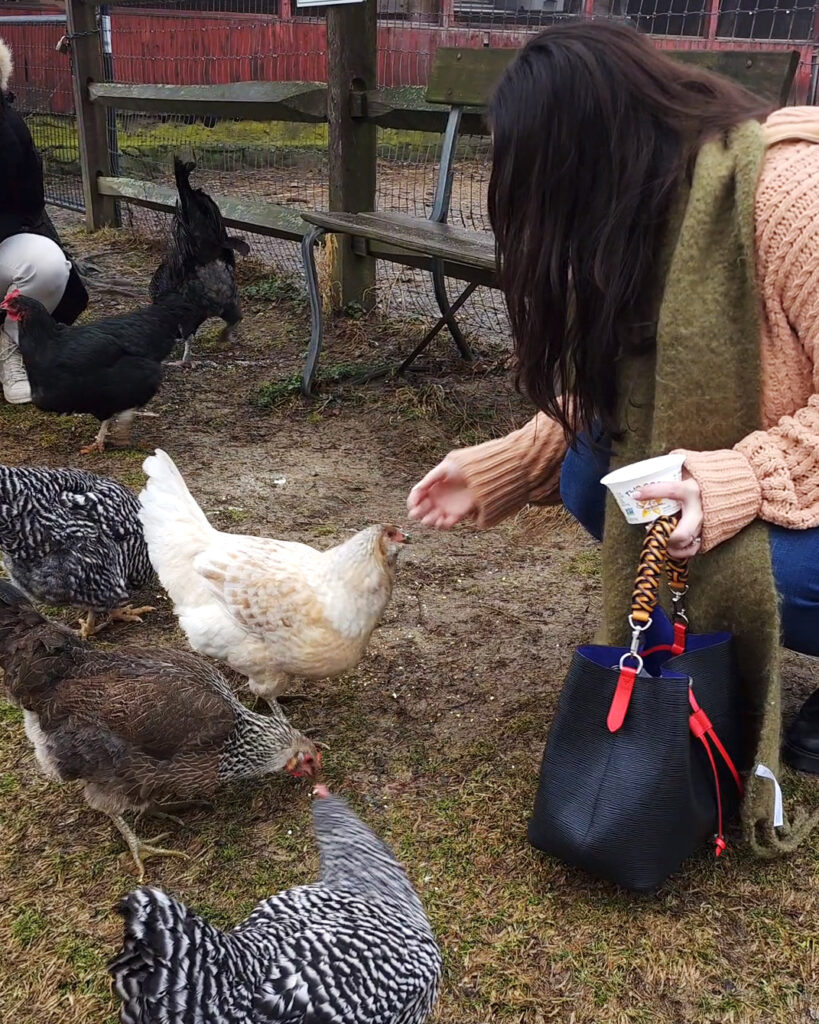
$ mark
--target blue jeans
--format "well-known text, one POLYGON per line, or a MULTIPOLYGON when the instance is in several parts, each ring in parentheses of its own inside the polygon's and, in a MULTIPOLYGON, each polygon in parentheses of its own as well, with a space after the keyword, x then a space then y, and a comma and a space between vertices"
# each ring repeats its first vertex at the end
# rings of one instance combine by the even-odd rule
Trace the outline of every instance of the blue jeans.
MULTIPOLYGON (((781 600, 781 616, 784 646, 791 650, 819 657, 819 527, 805 530, 791 530, 769 524, 769 531, 774 578, 781 600)), ((606 488, 598 482, 607 471, 610 458, 610 445, 598 438, 596 448, 584 434, 568 452, 563 464, 560 480, 560 492, 563 505, 597 541, 602 539, 605 511, 606 488)))

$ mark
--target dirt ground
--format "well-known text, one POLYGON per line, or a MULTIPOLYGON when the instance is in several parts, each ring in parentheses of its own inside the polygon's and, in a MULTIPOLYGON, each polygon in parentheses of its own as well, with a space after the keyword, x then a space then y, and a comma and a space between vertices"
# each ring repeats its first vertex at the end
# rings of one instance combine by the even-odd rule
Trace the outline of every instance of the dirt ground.
MULTIPOLYGON (((564 515, 522 515, 486 534, 467 526, 444 535, 418 531, 401 558, 393 600, 361 666, 341 680, 299 685, 307 701, 287 707, 293 722, 325 742, 326 779, 331 788, 347 796, 407 864, 445 951, 446 976, 435 1020, 452 1024, 779 1022, 790 1024, 819 1020, 819 859, 815 842, 783 862, 758 862, 736 843, 718 863, 705 852, 651 898, 636 898, 535 853, 524 837, 543 745, 572 648, 595 630, 600 603, 596 548, 564 515)), ((86 457, 76 454, 98 426, 87 417, 58 418, 0 403, 3 462, 83 467, 140 488, 144 456, 160 445, 172 455, 213 524, 225 530, 272 535, 328 546, 376 520, 405 524, 405 497, 410 486, 450 448, 500 434, 529 415, 511 387, 505 344, 484 348, 471 368, 460 363, 443 338, 421 372, 399 381, 363 385, 345 381, 351 364, 372 365, 405 353, 418 327, 343 318, 331 323, 323 363, 326 384, 309 402, 293 392, 309 334, 304 306, 287 288, 246 268, 243 279, 246 308, 241 344, 229 351, 214 341, 219 328, 204 328, 194 370, 170 369, 152 408, 160 417, 137 420, 133 449, 86 457)), ((0 1020, 15 1024, 108 1024, 117 1018, 104 967, 121 940, 113 906, 134 884, 134 869, 109 821, 86 807, 76 787, 56 785, 39 774, 17 710, 0 703, 0 949, 0 1020)), ((190 854, 191 860, 151 860, 146 876, 224 928, 239 922, 261 897, 315 877, 317 859, 310 826, 308 785, 276 777, 224 793, 212 812, 192 812, 165 840, 190 854)), ((108 233, 89 239, 62 217, 60 224, 75 252, 92 252, 101 271, 147 284, 157 254, 130 235, 108 233)), ((185 646, 167 600, 154 590, 146 595, 160 608, 140 626, 115 626, 95 642, 185 646)), ((815 686, 810 666, 792 657, 787 666, 788 708, 815 686)), ((89 317, 138 302, 95 289, 89 317)))

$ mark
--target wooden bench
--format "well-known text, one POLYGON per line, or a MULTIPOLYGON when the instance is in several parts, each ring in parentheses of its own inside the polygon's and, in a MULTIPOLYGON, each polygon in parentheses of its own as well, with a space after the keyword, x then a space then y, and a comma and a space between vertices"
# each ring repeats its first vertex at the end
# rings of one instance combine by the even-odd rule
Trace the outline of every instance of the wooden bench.
MULTIPOLYGON (((440 123, 442 109, 448 108, 432 209, 428 219, 389 213, 305 212, 302 217, 313 227, 302 239, 302 253, 311 313, 311 338, 303 374, 302 391, 310 395, 322 347, 323 321, 315 254, 318 243, 329 233, 349 235, 354 253, 429 270, 441 316, 397 368, 399 374, 408 368, 445 326, 449 331, 463 359, 471 359, 469 347, 454 316, 479 285, 497 286, 494 238, 490 232, 476 232, 448 225, 456 146, 460 134, 490 134, 484 116, 489 95, 518 50, 441 48, 436 52, 426 93, 410 89, 381 90, 357 95, 352 115, 389 127, 430 126, 440 123), (445 287, 447 276, 467 283, 453 303, 449 302, 445 287)), ((800 60, 798 51, 782 49, 769 51, 670 51, 672 56, 733 78, 773 103, 785 104, 800 60)))

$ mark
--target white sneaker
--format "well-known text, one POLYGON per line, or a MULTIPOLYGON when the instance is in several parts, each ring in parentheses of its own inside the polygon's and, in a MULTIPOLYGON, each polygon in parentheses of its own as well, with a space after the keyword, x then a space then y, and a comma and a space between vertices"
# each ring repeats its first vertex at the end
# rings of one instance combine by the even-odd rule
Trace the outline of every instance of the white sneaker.
POLYGON ((18 347, 8 336, 5 332, 0 332, 0 381, 5 399, 12 404, 23 404, 31 402, 31 390, 22 357, 18 347))

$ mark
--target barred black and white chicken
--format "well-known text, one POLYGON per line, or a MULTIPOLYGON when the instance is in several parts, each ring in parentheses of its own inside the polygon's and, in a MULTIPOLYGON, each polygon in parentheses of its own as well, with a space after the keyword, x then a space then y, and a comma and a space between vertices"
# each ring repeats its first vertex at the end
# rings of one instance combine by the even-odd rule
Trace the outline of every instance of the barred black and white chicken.
POLYGON ((134 608, 127 602, 154 577, 135 496, 126 487, 112 480, 74 469, 17 468, 0 465, 0 551, 7 574, 29 597, 47 604, 77 606, 88 613, 81 621, 81 635, 85 638, 115 620, 139 623, 141 615, 154 609, 149 606, 134 608))
POLYGON ((442 968, 441 954, 420 901, 393 854, 342 800, 317 785, 313 809, 314 827, 321 854, 320 881, 284 891, 260 903, 246 920, 230 932, 221 932, 164 892, 146 887, 132 892, 119 907, 125 919, 123 951, 110 965, 115 991, 121 1001, 121 1024, 419 1024, 427 1020, 436 999, 442 968))
POLYGON ((142 880, 144 857, 160 855, 179 855, 179 851, 160 849, 140 840, 122 817, 126 810, 165 812, 169 803, 193 803, 212 796, 221 784, 258 778, 284 770, 297 777, 312 775, 322 762, 315 744, 292 727, 278 706, 268 716, 252 713, 234 697, 225 679, 213 665, 198 656, 168 648, 104 650, 83 642, 63 625, 45 619, 12 584, 0 580, 0 666, 3 670, 2 684, 9 699, 23 709, 25 728, 43 772, 62 781, 82 780, 87 805, 109 816, 127 843, 142 880))
MULTIPOLYGON (((169 252, 155 272, 149 286, 149 296, 155 303, 170 293, 179 293, 204 313, 203 319, 217 316, 225 321, 224 337, 230 338, 232 330, 243 318, 235 278, 235 252, 248 255, 249 247, 245 241, 227 234, 221 214, 216 204, 204 190, 191 188, 189 177, 197 164, 174 157, 174 171, 179 198, 176 205, 169 252)), ((184 338, 183 366, 190 366, 190 350, 193 337, 192 333, 184 338)))

